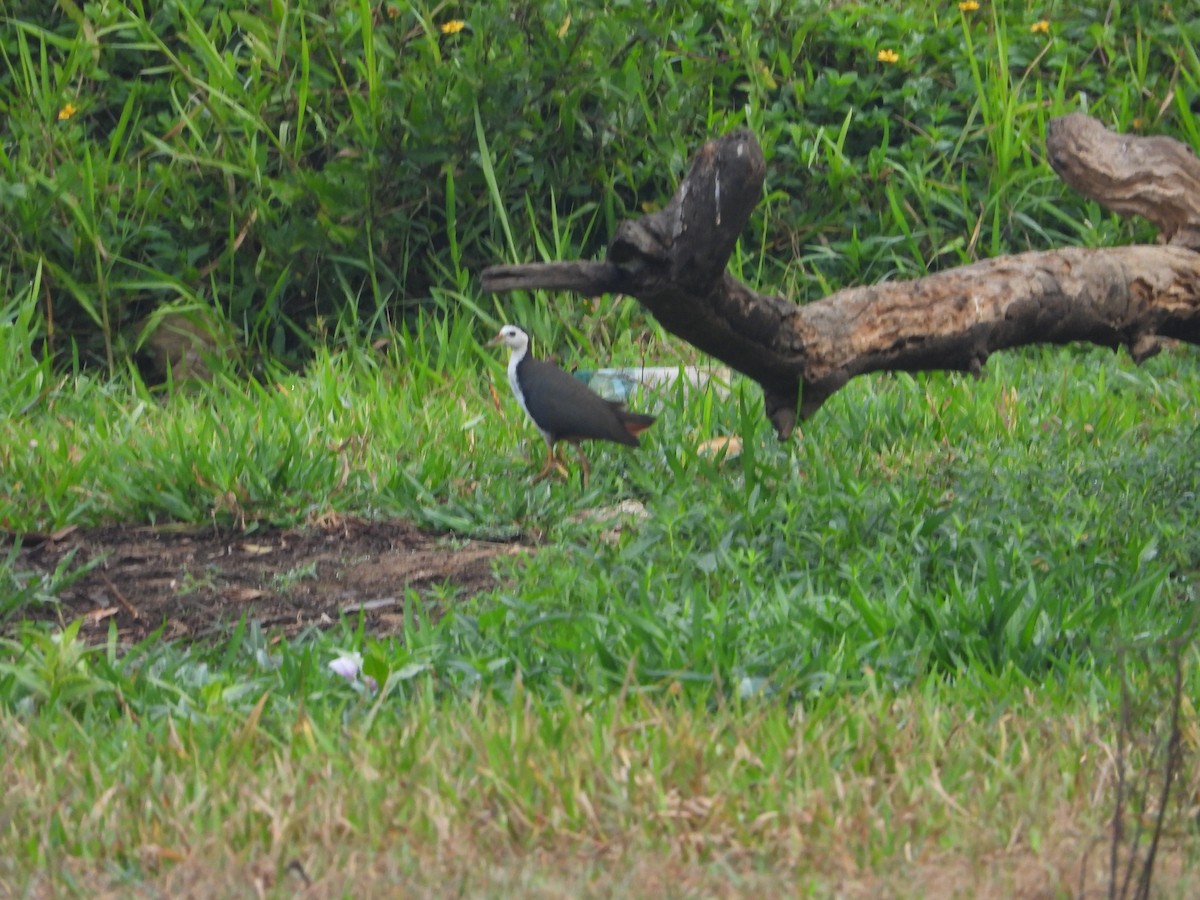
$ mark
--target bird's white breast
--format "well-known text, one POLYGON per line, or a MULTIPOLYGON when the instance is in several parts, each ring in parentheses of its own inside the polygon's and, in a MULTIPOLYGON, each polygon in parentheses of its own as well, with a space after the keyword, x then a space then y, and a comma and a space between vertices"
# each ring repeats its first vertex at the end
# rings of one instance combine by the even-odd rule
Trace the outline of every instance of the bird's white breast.
POLYGON ((540 428, 530 412, 520 385, 517 372, 518 366, 528 353, 528 346, 520 351, 513 351, 510 355, 507 366, 507 373, 510 386, 518 403, 528 418, 538 429, 548 444, 551 439, 548 432, 540 428))

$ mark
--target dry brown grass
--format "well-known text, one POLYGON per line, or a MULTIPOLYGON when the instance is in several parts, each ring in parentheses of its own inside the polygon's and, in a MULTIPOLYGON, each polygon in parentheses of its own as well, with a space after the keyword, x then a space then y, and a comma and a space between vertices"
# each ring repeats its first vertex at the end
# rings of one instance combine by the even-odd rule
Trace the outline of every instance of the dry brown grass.
MULTIPOLYGON (((985 721, 921 698, 860 698, 819 716, 793 716, 776 707, 749 713, 709 712, 640 700, 588 709, 581 701, 552 710, 526 703, 426 708, 358 730, 320 732, 305 718, 292 721, 288 740, 268 735, 254 719, 226 735, 172 726, 96 755, 66 752, 11 718, 3 724, 19 749, 2 763, 7 792, 0 804, 6 863, 0 863, 0 894, 54 896, 346 896, 709 897, 809 895, 847 897, 1108 897, 1108 839, 1115 775, 1107 720, 1050 709, 1031 696, 1027 708, 985 721)), ((1155 875, 1155 896, 1186 897, 1198 876, 1192 805, 1171 809, 1155 875)), ((1196 799, 1200 773, 1190 753, 1178 796, 1196 799)))
MULTIPOLYGON (((412 898, 519 896, 528 898, 834 896, 854 900, 870 898, 1108 898, 1107 858, 1100 847, 1105 837, 1073 834, 1069 819, 1062 834, 1036 851, 1028 847, 984 850, 977 856, 957 851, 939 853, 919 862, 897 861, 880 871, 799 870, 744 854, 697 857, 671 849, 656 851, 646 846, 587 851, 574 842, 520 851, 512 847, 482 847, 465 834, 449 845, 427 842, 371 852, 347 850, 335 859, 312 859, 309 865, 325 867, 314 877, 298 859, 289 861, 281 870, 272 859, 250 860, 220 842, 200 847, 181 860, 148 847, 144 853, 147 879, 132 883, 114 876, 106 867, 74 860, 28 885, 28 896, 151 897, 199 898, 292 896, 311 898, 402 896, 412 898), (1086 864, 1089 877, 1081 890, 1081 871, 1086 864)), ((1196 876, 1194 848, 1168 848, 1156 871, 1154 897, 1194 897, 1196 876)))

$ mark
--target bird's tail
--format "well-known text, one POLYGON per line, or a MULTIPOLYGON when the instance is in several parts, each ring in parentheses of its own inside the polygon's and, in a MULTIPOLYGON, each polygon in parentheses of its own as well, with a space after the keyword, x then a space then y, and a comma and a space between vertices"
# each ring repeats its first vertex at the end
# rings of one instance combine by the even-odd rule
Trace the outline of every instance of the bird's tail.
POLYGON ((650 415, 630 412, 625 410, 619 410, 618 415, 622 424, 628 433, 632 436, 636 437, 643 431, 649 428, 656 421, 656 417, 650 415))

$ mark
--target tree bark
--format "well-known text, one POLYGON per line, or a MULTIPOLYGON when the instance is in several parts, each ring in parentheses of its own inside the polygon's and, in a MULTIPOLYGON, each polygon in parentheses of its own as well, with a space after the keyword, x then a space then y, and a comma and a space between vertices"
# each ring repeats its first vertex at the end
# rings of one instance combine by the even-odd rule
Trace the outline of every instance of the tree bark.
POLYGON ((1070 186, 1123 215, 1142 214, 1158 228, 1166 245, 1031 252, 979 262, 915 280, 849 288, 807 305, 753 291, 725 272, 730 254, 760 196, 766 170, 761 149, 751 133, 739 130, 702 146, 671 202, 659 212, 620 223, 604 261, 497 266, 482 272, 484 290, 544 289, 573 291, 589 296, 617 291, 636 298, 671 332, 758 382, 764 391, 765 409, 781 440, 792 434, 798 416, 807 418, 853 376, 876 371, 962 370, 978 373, 992 352, 1029 344, 1087 342, 1112 347, 1126 346, 1138 362, 1157 352, 1164 337, 1200 344, 1200 191, 1200 161, 1175 139, 1117 135, 1082 114, 1052 120, 1046 144, 1051 164, 1070 186))

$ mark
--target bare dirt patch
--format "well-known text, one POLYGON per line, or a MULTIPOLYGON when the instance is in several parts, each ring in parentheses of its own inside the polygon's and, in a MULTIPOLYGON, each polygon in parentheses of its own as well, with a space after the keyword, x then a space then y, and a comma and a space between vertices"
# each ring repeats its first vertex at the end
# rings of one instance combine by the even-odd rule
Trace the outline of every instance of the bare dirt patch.
POLYGON ((137 642, 161 627, 166 638, 195 638, 218 634, 245 616, 276 632, 291 636, 305 628, 330 626, 347 616, 364 616, 368 630, 379 635, 394 632, 403 620, 405 595, 410 588, 423 595, 435 591, 439 598, 468 596, 494 588, 493 559, 522 550, 519 544, 450 538, 421 530, 409 523, 345 518, 303 528, 233 532, 204 528, 114 526, 66 530, 53 534, 2 535, 8 549, 20 542, 13 570, 30 575, 53 573, 72 552, 67 571, 91 568, 58 595, 58 601, 23 609, 23 618, 65 622, 84 617, 80 635, 96 641, 107 635, 110 621, 116 621, 121 641, 137 642))

